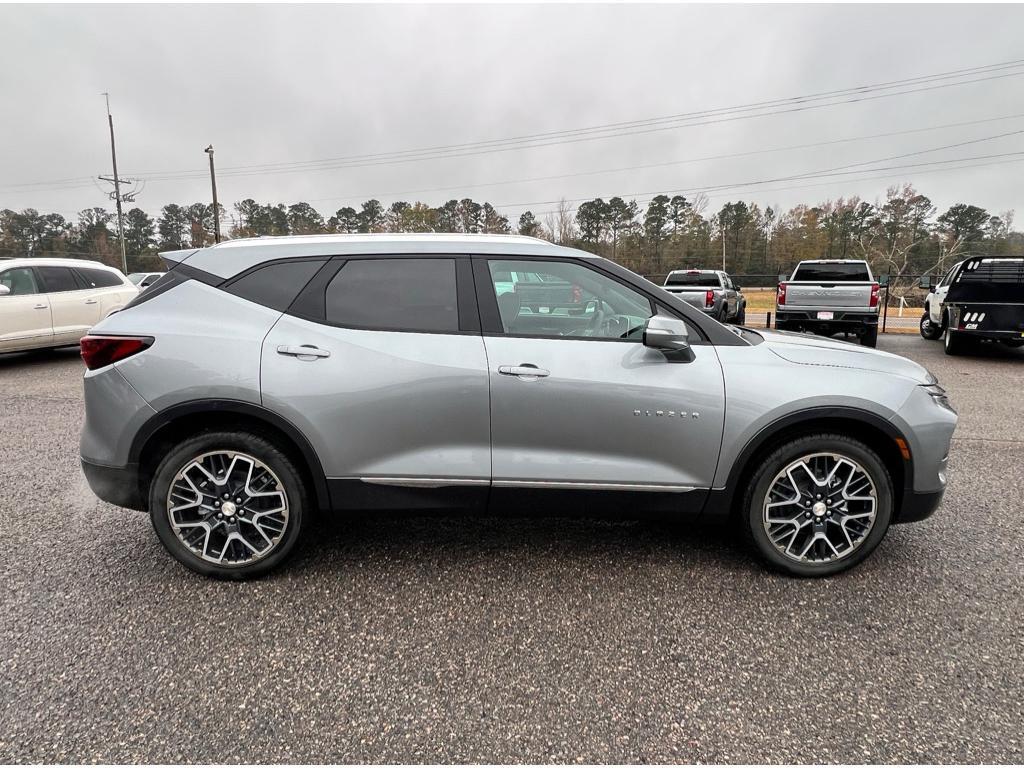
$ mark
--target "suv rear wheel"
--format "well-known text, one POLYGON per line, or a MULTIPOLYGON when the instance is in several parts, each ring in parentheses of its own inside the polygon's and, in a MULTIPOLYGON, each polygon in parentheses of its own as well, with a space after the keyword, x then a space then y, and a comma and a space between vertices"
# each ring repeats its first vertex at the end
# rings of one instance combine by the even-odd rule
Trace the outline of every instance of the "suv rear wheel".
POLYGON ((773 568, 796 576, 811 577, 831 575, 851 568, 869 556, 884 537, 892 517, 893 499, 892 483, 889 473, 876 453, 860 441, 834 434, 815 434, 783 444, 765 459, 748 486, 742 509, 744 534, 761 558, 773 568))
POLYGON ((151 521, 162 543, 179 562, 200 574, 227 579, 244 579, 262 575, 285 560, 298 542, 308 502, 300 475, 289 458, 264 437, 244 432, 210 432, 191 438, 174 447, 160 463, 150 489, 151 521))

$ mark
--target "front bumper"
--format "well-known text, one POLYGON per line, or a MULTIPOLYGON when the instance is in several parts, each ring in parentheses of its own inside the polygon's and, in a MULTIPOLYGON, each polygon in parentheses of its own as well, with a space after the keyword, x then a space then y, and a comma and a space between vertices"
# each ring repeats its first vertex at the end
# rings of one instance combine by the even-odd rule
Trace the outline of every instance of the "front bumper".
POLYGON ((97 497, 104 501, 118 506, 145 512, 148 506, 141 494, 138 465, 130 464, 124 467, 112 467, 93 463, 81 459, 83 473, 90 487, 97 497))

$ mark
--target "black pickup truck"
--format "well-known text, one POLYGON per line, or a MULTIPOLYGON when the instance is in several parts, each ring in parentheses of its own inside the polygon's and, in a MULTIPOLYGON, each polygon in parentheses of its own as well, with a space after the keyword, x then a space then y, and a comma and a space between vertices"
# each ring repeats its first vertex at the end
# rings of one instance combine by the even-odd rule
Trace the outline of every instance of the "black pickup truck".
POLYGON ((966 258, 953 278, 943 303, 945 328, 945 353, 953 355, 965 353, 975 341, 986 340, 1000 342, 1011 347, 1024 346, 1024 258, 975 257, 966 258))

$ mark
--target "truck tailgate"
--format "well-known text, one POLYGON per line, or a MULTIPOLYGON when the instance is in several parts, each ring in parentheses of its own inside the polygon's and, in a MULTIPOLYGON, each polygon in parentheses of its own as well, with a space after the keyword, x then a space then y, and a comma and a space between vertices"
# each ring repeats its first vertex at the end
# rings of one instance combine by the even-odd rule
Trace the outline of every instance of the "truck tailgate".
POLYGON ((854 307, 867 309, 870 305, 873 283, 830 283, 786 282, 786 308, 801 307, 835 307, 839 308, 854 307))
MULTIPOLYGON (((665 290, 677 296, 689 304, 697 308, 701 309, 705 308, 706 296, 708 290, 715 290, 704 287, 693 287, 693 288, 674 286, 666 286, 665 290)), ((716 298, 719 293, 715 291, 716 298)))

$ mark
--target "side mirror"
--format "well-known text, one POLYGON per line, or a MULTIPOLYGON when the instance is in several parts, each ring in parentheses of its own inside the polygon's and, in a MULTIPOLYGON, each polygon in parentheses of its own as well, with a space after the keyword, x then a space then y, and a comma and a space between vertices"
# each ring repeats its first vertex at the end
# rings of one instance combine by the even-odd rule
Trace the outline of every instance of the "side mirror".
POLYGON ((733 289, 736 291, 741 291, 742 289, 740 285, 734 282, 733 285, 733 289))
POLYGON ((932 284, 932 277, 927 275, 920 277, 918 283, 918 287, 925 289, 933 290, 935 288, 932 284))
POLYGON ((789 276, 785 274, 779 274, 778 277, 778 282, 786 282, 789 280, 789 276))
POLYGON ((689 343, 687 325, 681 320, 674 318, 662 316, 653 316, 646 321, 643 334, 643 342, 645 346, 662 351, 670 359, 693 360, 693 354, 689 343))
POLYGON ((0 296, 5 296, 10 294, 12 292, 8 286, 0 284, 0 296))

